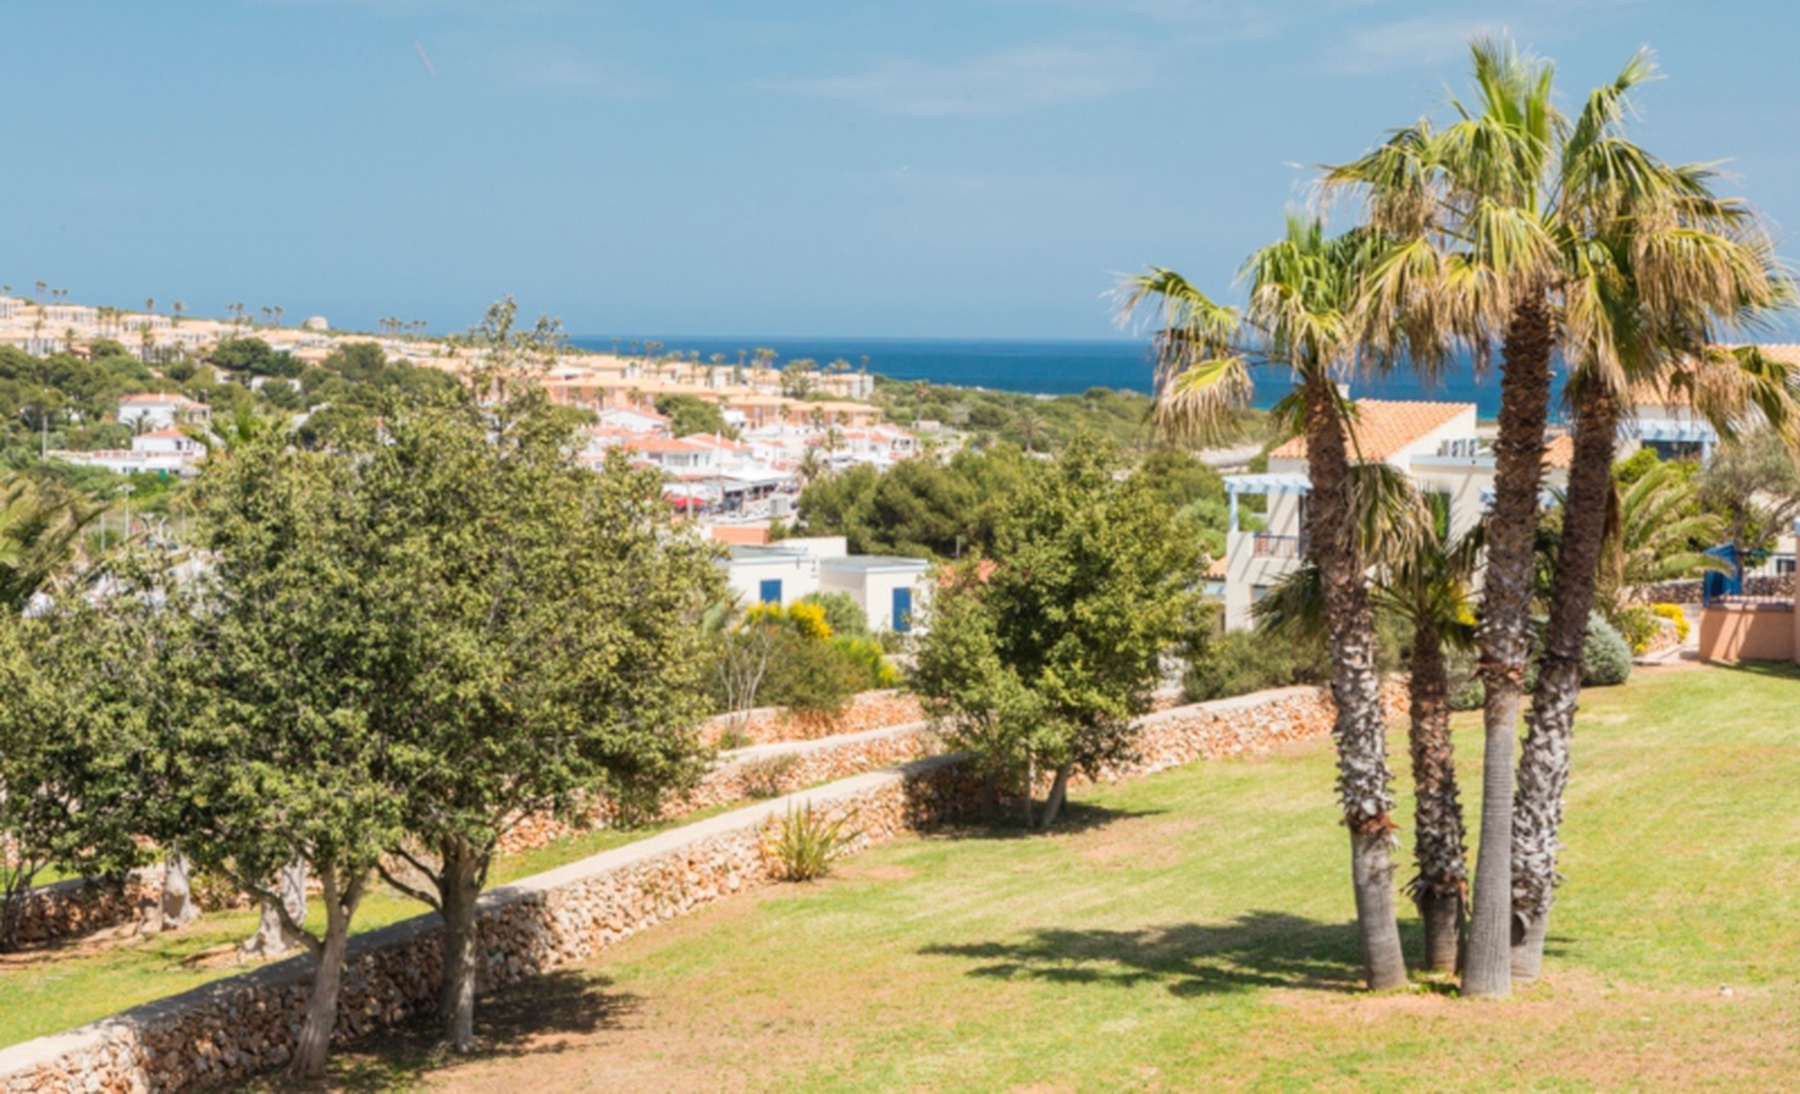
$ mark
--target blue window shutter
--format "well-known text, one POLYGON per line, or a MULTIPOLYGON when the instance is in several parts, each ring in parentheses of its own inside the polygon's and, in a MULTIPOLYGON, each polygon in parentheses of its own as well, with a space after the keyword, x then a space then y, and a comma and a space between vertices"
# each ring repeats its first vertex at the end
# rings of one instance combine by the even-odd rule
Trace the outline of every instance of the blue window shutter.
POLYGON ((906 633, 911 631, 912 589, 907 587, 898 587, 893 590, 892 605, 892 627, 895 632, 906 633))
POLYGON ((782 579, 765 579, 760 582, 760 602, 766 604, 772 603, 778 605, 782 603, 782 579))

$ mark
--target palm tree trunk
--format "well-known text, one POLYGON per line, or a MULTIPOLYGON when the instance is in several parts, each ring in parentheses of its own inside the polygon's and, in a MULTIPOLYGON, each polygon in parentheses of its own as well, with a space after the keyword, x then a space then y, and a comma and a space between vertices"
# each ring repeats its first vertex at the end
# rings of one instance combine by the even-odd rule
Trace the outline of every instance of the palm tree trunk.
POLYGON ((1558 830, 1571 762, 1570 747, 1583 667, 1584 641, 1595 592, 1597 569, 1606 536, 1606 522, 1620 406, 1615 398, 1604 393, 1587 400, 1576 423, 1574 452, 1562 534, 1551 588, 1547 636, 1519 765, 1511 841, 1513 910, 1517 926, 1512 953, 1512 974, 1520 980, 1533 980, 1539 972, 1554 883, 1558 830))
POLYGON ((1404 986, 1407 976, 1395 912, 1391 775, 1386 758, 1385 715, 1380 701, 1375 632, 1365 570, 1354 539, 1345 433, 1329 378, 1317 373, 1306 380, 1306 432, 1311 489, 1307 522, 1307 551, 1322 576, 1323 603, 1332 668, 1331 688, 1337 711, 1333 732, 1338 754, 1337 788, 1351 842, 1352 876, 1368 986, 1375 991, 1404 986))
POLYGON ((1504 347, 1502 398, 1496 444, 1495 500, 1487 521, 1480 669, 1485 688, 1483 796, 1480 841, 1462 993, 1469 997, 1502 998, 1510 994, 1511 888, 1511 844, 1514 756, 1531 636, 1530 603, 1533 587, 1533 554, 1550 386, 1552 316, 1546 294, 1527 290, 1509 322, 1504 347))
POLYGON ((1448 674, 1440 633, 1434 622, 1424 619, 1415 628, 1410 669, 1411 762, 1415 787, 1415 851, 1417 874, 1410 888, 1425 928, 1425 967, 1437 972, 1457 969, 1463 930, 1467 873, 1464 827, 1451 740, 1448 674))

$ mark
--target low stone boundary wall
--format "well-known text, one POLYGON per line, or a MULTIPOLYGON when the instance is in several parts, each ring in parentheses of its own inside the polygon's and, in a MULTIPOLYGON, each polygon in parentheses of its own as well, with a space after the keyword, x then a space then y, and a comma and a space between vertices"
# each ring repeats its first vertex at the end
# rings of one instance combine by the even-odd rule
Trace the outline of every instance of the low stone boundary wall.
MULTIPOLYGON (((580 960, 632 934, 770 880, 773 871, 763 848, 764 832, 791 808, 811 804, 829 817, 853 813, 857 849, 954 818, 979 800, 979 788, 959 755, 919 760, 900 768, 861 774, 671 830, 484 894, 481 903, 481 985, 485 990, 580 960)), ((210 984, 73 1030, 0 1050, 0 1091, 10 1094, 41 1091, 138 1092, 223 1084, 286 1063, 302 1022, 312 959, 303 956, 210 984)), ((1109 780, 1161 770, 1202 758, 1262 752, 1285 742, 1327 735, 1332 724, 1332 705, 1322 689, 1291 688, 1167 710, 1144 718, 1140 760, 1102 774, 1109 780)), ((348 1039, 431 1008, 441 970, 441 930, 434 914, 352 938, 336 1036, 348 1039)), ((922 727, 902 726, 792 754, 829 766, 834 749, 904 748, 924 739, 922 727)), ((1404 710, 1404 691, 1391 685, 1384 696, 1392 714, 1404 710)), ((766 757, 752 754, 732 765, 747 767, 766 757)))
POLYGON ((747 719, 737 715, 721 715, 708 720, 701 727, 701 739, 713 744, 729 734, 738 736, 746 744, 761 744, 815 739, 920 721, 924 716, 917 697, 897 689, 858 693, 841 713, 832 717, 801 714, 779 707, 756 708, 749 712, 747 719))
MULTIPOLYGON (((707 773, 693 790, 665 801, 661 813, 666 820, 696 810, 762 798, 928 756, 940 751, 938 738, 929 723, 923 721, 809 741, 783 742, 740 749, 721 755, 722 762, 707 773)), ((500 853, 511 854, 540 847, 578 831, 577 827, 547 816, 533 816, 518 822, 501 838, 500 853)), ((610 819, 607 811, 596 812, 586 830, 606 826, 610 819)))
MULTIPOLYGON (((956 755, 856 777, 686 826, 483 894, 480 909, 481 986, 485 990, 576 961, 647 928, 771 880, 773 873, 763 850, 764 830, 792 808, 810 804, 828 819, 853 813, 857 849, 941 822, 975 799, 956 755)), ((45 1091, 116 1092, 168 1091, 235 1081, 287 1062, 302 1022, 312 960, 303 956, 144 1005, 67 1033, 45 1037, 0 1051, 0 1090, 10 1094, 45 1091)), ((347 1039, 431 1009, 442 967, 441 928, 435 915, 426 915, 351 939, 335 1036, 347 1039)))
POLYGON ((42 945, 89 934, 108 928, 126 925, 141 928, 160 923, 163 869, 158 866, 134 871, 124 879, 73 879, 33 888, 27 895, 21 913, 19 941, 27 945, 42 945))

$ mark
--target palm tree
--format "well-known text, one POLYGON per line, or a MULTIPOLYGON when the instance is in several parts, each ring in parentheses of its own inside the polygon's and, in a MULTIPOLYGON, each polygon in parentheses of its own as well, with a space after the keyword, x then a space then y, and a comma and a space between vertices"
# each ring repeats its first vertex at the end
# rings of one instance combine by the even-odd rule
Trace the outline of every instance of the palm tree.
POLYGON ((20 474, 0 483, 0 604, 14 614, 23 610, 47 580, 66 567, 74 557, 83 531, 99 516, 105 507, 85 504, 78 496, 39 484, 20 474))
MULTIPOLYGON (((1482 529, 1478 526, 1455 538, 1402 473, 1383 463, 1364 464, 1352 468, 1354 520, 1366 557, 1375 562, 1371 591, 1376 607, 1411 627, 1409 666, 1410 731, 1409 746, 1415 792, 1415 875, 1407 887, 1424 923, 1425 967, 1436 972, 1456 969, 1463 935, 1468 882, 1464 825, 1450 727, 1448 649, 1466 651, 1474 646, 1474 576, 1480 560, 1482 529)), ((1321 590, 1317 568, 1309 565, 1293 573, 1256 604, 1253 611, 1262 628, 1312 641, 1323 641, 1321 590)))
MULTIPOLYGON (((1559 339, 1571 370, 1567 393, 1575 419, 1574 448, 1564 526, 1550 593, 1547 636, 1520 758, 1512 835, 1513 975, 1535 979, 1541 964, 1555 877, 1556 844, 1582 670, 1583 640, 1605 543, 1618 422, 1630 405, 1633 385, 1676 386, 1689 393, 1695 409, 1729 435, 1756 415, 1784 428, 1794 418, 1788 370, 1750 349, 1727 352, 1711 346, 1727 331, 1752 326, 1791 299, 1791 287, 1779 268, 1769 235, 1742 203, 1713 195, 1713 173, 1701 165, 1668 166, 1624 139, 1625 91, 1654 71, 1648 55, 1640 53, 1613 85, 1594 91, 1562 147, 1558 220, 1561 262, 1559 339)), ((1663 478, 1630 499, 1634 509, 1663 478)))
POLYGON ((1596 595, 1612 613, 1627 606, 1635 588, 1691 576, 1705 570, 1728 570, 1732 567, 1718 556, 1707 554, 1699 545, 1716 543, 1725 533, 1725 520, 1720 514, 1699 508, 1699 492, 1677 464, 1658 464, 1623 491, 1618 500, 1616 526, 1608 530, 1599 564, 1596 595))
MULTIPOLYGON (((1366 201, 1372 227, 1390 240, 1372 267, 1360 308, 1373 349, 1382 358, 1405 354, 1425 372, 1442 366, 1452 348, 1466 345, 1484 365, 1495 341, 1501 344, 1502 392, 1495 452, 1494 502, 1489 510, 1479 643, 1485 732, 1481 837, 1463 986, 1466 996, 1503 997, 1511 991, 1513 757, 1533 635, 1534 553, 1549 401, 1559 263, 1559 207, 1571 161, 1556 155, 1570 126, 1551 104, 1552 67, 1500 40, 1479 40, 1471 45, 1476 96, 1470 104, 1452 100, 1456 120, 1439 131, 1427 118, 1400 132, 1360 160, 1327 170, 1327 187, 1352 189, 1366 201)), ((1610 87, 1614 101, 1648 73, 1635 59, 1610 87)))
POLYGON ((1252 288, 1244 314, 1209 300, 1178 273, 1160 268, 1126 281, 1119 292, 1122 314, 1154 307, 1158 325, 1153 344, 1157 368, 1156 421, 1172 437, 1206 440, 1222 433, 1251 392, 1248 356, 1291 370, 1297 388, 1283 403, 1283 412, 1304 433, 1311 487, 1306 522, 1306 557, 1320 574, 1321 610, 1331 656, 1338 768, 1337 790, 1351 844, 1352 875, 1368 986, 1379 991, 1407 982, 1394 905, 1391 841, 1393 806, 1377 665, 1374 617, 1361 545, 1353 530, 1350 461, 1351 410, 1335 385, 1356 363, 1357 330, 1352 315, 1368 245, 1361 233, 1327 239, 1317 218, 1294 214, 1284 238, 1252 255, 1243 271, 1252 288))

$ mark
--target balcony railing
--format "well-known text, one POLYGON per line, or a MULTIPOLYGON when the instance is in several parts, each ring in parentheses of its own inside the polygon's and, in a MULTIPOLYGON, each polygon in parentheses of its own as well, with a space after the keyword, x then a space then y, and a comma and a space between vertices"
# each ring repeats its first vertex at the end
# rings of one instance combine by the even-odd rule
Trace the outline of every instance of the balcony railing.
POLYGON ((1252 556, 1260 558, 1273 558, 1296 559, 1303 555, 1305 547, 1304 537, 1258 533, 1252 539, 1252 556))

